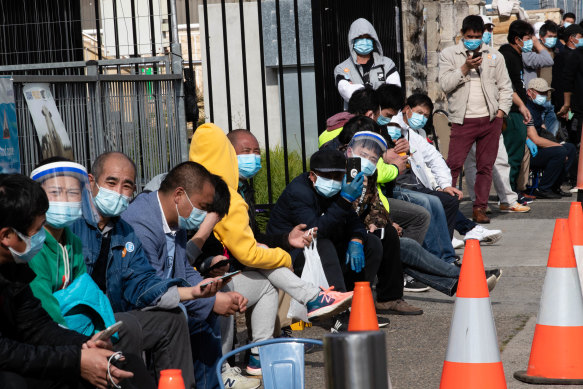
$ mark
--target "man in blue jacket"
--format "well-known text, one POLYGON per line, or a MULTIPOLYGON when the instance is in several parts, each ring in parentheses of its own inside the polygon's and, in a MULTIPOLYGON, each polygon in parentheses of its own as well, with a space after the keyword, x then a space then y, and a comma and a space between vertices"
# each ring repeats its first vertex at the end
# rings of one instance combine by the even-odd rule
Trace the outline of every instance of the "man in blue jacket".
POLYGON ((160 370, 168 368, 180 368, 187 388, 194 388, 194 374, 187 324, 183 313, 178 307, 180 301, 188 301, 202 312, 215 298, 200 298, 214 295, 223 282, 217 282, 201 291, 200 286, 190 287, 185 280, 178 278, 165 279, 156 275, 156 271, 150 264, 141 244, 132 227, 118 217, 128 205, 135 188, 135 165, 126 155, 116 152, 101 154, 95 161, 89 176, 95 205, 100 219, 96 224, 82 218, 69 227, 84 242, 83 251, 88 273, 109 298, 117 320, 121 320, 125 323, 120 332, 120 343, 116 346, 122 350, 140 354, 145 350, 152 352, 157 378, 160 370))
MULTIPOLYGON (((187 231, 199 228, 207 213, 213 207, 215 190, 213 184, 215 179, 203 166, 193 162, 185 162, 173 168, 161 183, 160 190, 139 195, 122 215, 123 220, 131 224, 143 244, 144 252, 159 276, 164 278, 181 277, 191 284, 199 283, 203 277, 190 265, 187 255, 187 231)), ((204 301, 192 301, 184 304, 187 313, 194 359, 197 387, 212 388, 219 387, 215 371, 218 360, 222 355, 221 333, 218 316, 229 316, 246 310, 247 299, 238 292, 217 292, 215 298, 204 301)), ((274 296, 277 300, 277 292, 273 290, 274 296)))

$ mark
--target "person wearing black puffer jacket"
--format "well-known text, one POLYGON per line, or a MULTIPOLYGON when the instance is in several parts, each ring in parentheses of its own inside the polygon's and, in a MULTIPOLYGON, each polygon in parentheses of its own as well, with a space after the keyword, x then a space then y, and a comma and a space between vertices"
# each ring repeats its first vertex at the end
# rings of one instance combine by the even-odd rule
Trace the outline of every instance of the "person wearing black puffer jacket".
MULTIPOLYGON (((29 284, 36 276, 26 263, 43 247, 45 233, 43 226, 49 204, 45 192, 39 184, 20 174, 0 174, 0 387, 4 389, 49 388, 107 388, 110 382, 107 377, 108 358, 114 353, 106 348, 111 346, 110 342, 98 341, 62 327, 52 320, 32 293, 29 284)), ((130 378, 133 374, 111 366, 111 377, 116 384, 124 378, 130 378)))

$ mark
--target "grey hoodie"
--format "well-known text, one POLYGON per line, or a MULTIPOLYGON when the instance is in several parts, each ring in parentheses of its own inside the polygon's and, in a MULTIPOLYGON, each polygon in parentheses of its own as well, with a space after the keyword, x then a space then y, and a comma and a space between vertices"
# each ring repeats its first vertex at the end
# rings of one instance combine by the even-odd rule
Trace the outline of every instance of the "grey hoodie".
POLYGON ((347 103, 351 94, 356 90, 361 88, 365 85, 370 85, 375 89, 385 83, 390 83, 400 85, 400 81, 395 64, 390 58, 384 57, 382 47, 375 29, 369 21, 363 18, 359 18, 352 23, 348 35, 348 42, 350 57, 335 67, 334 74, 335 80, 340 93, 347 103), (363 35, 368 35, 372 38, 374 43, 373 55, 373 63, 368 74, 364 74, 362 65, 357 64, 357 55, 353 48, 353 44, 355 39, 363 35), (347 80, 348 83, 342 81, 347 80), (388 79, 392 76, 391 80, 388 79))

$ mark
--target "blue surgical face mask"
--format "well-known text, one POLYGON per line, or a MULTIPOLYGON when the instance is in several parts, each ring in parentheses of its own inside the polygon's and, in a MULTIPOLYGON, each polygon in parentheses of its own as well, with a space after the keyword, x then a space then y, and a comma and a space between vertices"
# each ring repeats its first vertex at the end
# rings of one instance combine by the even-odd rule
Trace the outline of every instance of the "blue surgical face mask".
POLYGON ((380 116, 377 119, 377 123, 382 126, 389 124, 391 122, 391 118, 388 118, 382 115, 378 115, 380 116))
POLYGON ((78 219, 82 217, 82 211, 81 202, 59 202, 51 201, 49 204, 49 208, 46 214, 46 223, 51 226, 58 229, 63 228, 70 225, 78 219))
POLYGON ((482 39, 483 43, 488 44, 486 45, 490 44, 492 37, 492 33, 489 31, 484 31, 482 39))
POLYGON ((94 201, 95 205, 102 216, 109 217, 113 217, 118 216, 127 209, 129 204, 130 198, 115 191, 104 188, 98 186, 99 191, 96 197, 95 195, 94 201))
POLYGON ((20 233, 14 229, 13 230, 19 237, 22 240, 26 243, 26 247, 25 251, 21 253, 17 251, 10 247, 9 248, 15 262, 18 263, 27 263, 42 249, 44 242, 46 238, 46 230, 42 227, 38 232, 31 237, 26 236, 20 233))
POLYGON ((356 53, 362 55, 366 55, 372 52, 374 48, 374 45, 372 39, 368 38, 358 38, 353 40, 353 48, 356 53))
POLYGON ((371 176, 375 173, 376 169, 376 165, 366 158, 363 157, 355 154, 354 156, 360 158, 361 160, 361 170, 365 176, 371 176))
POLYGON ((415 112, 412 112, 412 116, 408 119, 408 123, 411 128, 415 130, 417 130, 423 128, 426 124, 428 119, 423 115, 415 112))
POLYGON ((575 47, 580 48, 578 47, 583 47, 583 38, 580 38, 576 44, 575 43, 575 47))
POLYGON ((249 179, 255 176, 261 168, 261 159, 260 155, 254 154, 242 154, 237 156, 238 162, 239 175, 245 179, 249 179))
POLYGON ((466 49, 473 51, 479 48, 482 42, 482 39, 463 39, 464 47, 465 45, 466 49))
POLYGON ((401 136, 401 130, 399 127, 393 126, 387 126, 387 129, 388 133, 392 140, 394 140, 394 141, 400 138, 401 136))
POLYGON ((530 40, 523 41, 523 46, 521 49, 523 53, 527 53, 532 51, 533 47, 533 41, 532 39, 528 39, 530 40))
POLYGON ((342 182, 317 176, 316 181, 314 185, 316 192, 325 197, 331 197, 337 194, 341 190, 342 182))
POLYGON ((567 28, 571 25, 573 24, 569 22, 564 22, 563 25, 565 29, 567 28))
POLYGON ((545 38, 543 44, 548 48, 553 48, 556 46, 557 38, 558 37, 547 37, 549 38, 545 38))
POLYGON ((177 205, 176 203, 176 208, 178 215, 178 224, 180 229, 187 230, 191 230, 198 229, 200 225, 206 217, 207 212, 199 209, 194 206, 190 200, 187 193, 185 193, 186 198, 192 207, 192 210, 190 214, 187 218, 182 217, 178 211, 177 205))
POLYGON ((547 100, 547 96, 538 94, 537 95, 535 99, 533 99, 534 104, 541 105, 541 106, 545 104, 547 100))

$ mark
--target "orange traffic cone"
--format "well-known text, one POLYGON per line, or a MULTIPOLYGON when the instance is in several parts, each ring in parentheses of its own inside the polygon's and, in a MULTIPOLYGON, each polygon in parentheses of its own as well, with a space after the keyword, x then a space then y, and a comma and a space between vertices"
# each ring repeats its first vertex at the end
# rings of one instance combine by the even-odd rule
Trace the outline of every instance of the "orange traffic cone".
POLYGON ((488 289, 480 248, 478 240, 471 239, 466 241, 464 255, 459 280, 446 357, 444 363, 441 379, 440 389, 503 389, 507 388, 499 351, 496 330, 492 314, 488 289))
POLYGON ((185 386, 180 369, 167 369, 160 372, 160 378, 158 386, 158 389, 185 389, 185 386))
POLYGON ((568 221, 571 238, 578 271, 579 279, 582 291, 583 291, 583 209, 580 202, 572 202, 570 208, 568 221))
POLYGON ((371 288, 369 282, 355 282, 354 293, 351 308, 351 310, 348 327, 348 331, 370 331, 379 330, 378 322, 371 288))
POLYGON ((524 382, 538 384, 583 384, 583 298, 579 282, 575 259, 570 237, 567 219, 557 219, 550 251, 535 332, 527 371, 519 371, 514 373, 515 378, 524 382))

